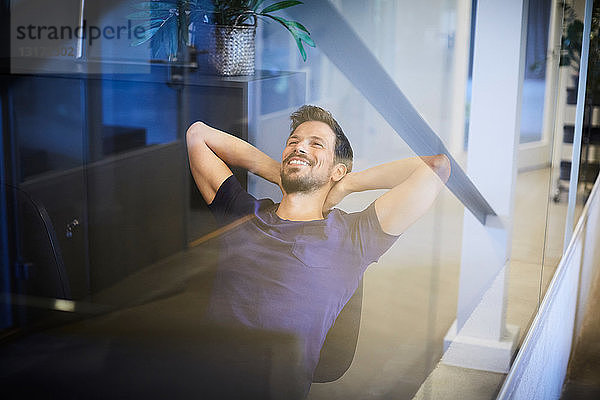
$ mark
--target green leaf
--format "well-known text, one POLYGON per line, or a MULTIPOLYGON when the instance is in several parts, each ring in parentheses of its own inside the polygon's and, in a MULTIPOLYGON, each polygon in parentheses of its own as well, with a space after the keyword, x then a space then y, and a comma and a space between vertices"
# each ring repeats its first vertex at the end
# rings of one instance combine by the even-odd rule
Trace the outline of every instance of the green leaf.
POLYGON ((152 10, 148 11, 140 11, 129 14, 127 18, 131 20, 148 20, 152 19, 161 18, 165 19, 171 15, 170 11, 158 10, 152 10))
POLYGON ((306 44, 312 47, 315 47, 315 44, 311 37, 306 33, 298 30, 294 29, 295 35, 296 36, 303 40, 306 44))
POLYGON ((310 34, 306 27, 305 27, 300 23, 296 21, 287 21, 287 23, 309 34, 310 34))
POLYGON ((252 5, 251 3, 250 7, 252 11, 256 11, 260 5, 265 1, 263 0, 253 0, 252 5))
POLYGON ((145 31, 149 30, 153 28, 159 28, 163 26, 166 20, 164 19, 152 19, 152 20, 144 22, 140 24, 136 24, 132 26, 132 30, 136 31, 135 30, 138 26, 144 28, 145 31))
POLYGON ((152 19, 152 20, 137 24, 133 25, 132 28, 134 31, 137 27, 141 27, 147 30, 148 30, 155 27, 160 26, 164 23, 165 19, 152 19))
POLYGON ((270 13, 275 11, 293 6, 300 4, 304 4, 300 1, 292 0, 285 0, 287 1, 283 1, 276 3, 275 3, 265 8, 261 11, 261 15, 262 14, 270 13))
POLYGON ((294 38, 298 37, 308 44, 308 45, 315 48, 315 43, 309 35, 308 31, 304 32, 297 29, 296 22, 287 20, 283 18, 277 16, 267 15, 269 17, 277 21, 285 27, 294 37, 294 38))
POLYGON ((135 8, 141 10, 169 10, 177 7, 177 0, 171 1, 165 1, 157 2, 147 1, 135 4, 135 8))
POLYGON ((294 34, 294 33, 291 29, 291 27, 286 24, 287 20, 283 19, 283 18, 267 14, 264 14, 260 13, 259 15, 272 19, 284 26, 290 33, 294 34))
POLYGON ((314 41, 305 33, 294 28, 287 23, 292 22, 276 16, 266 14, 262 14, 262 16, 270 18, 276 21, 285 27, 292 35, 295 41, 302 56, 304 61, 306 61, 306 53, 302 44, 303 39, 310 47, 315 47, 314 41))
POLYGON ((172 17, 165 20, 163 24, 156 33, 151 43, 151 49, 153 50, 154 56, 158 58, 161 54, 165 57, 169 59, 177 54, 179 45, 178 41, 177 18, 172 17))
POLYGON ((306 62, 307 57, 306 52, 304 48, 300 39, 301 38, 295 37, 296 43, 300 52, 304 62, 306 62))
POLYGON ((146 30, 142 38, 131 43, 132 48, 133 47, 138 46, 144 43, 150 39, 157 33, 160 28, 161 27, 157 27, 146 30))

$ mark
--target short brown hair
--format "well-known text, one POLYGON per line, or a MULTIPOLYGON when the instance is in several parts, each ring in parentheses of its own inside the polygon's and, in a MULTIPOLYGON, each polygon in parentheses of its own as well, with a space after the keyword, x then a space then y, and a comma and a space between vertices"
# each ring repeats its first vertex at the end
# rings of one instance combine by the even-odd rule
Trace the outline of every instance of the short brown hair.
POLYGON ((349 141, 339 124, 333 117, 331 113, 318 106, 310 105, 304 105, 290 115, 291 122, 290 127, 290 131, 293 133, 298 126, 304 122, 311 121, 319 121, 325 123, 331 128, 335 135, 335 149, 334 153, 336 162, 345 164, 349 173, 352 169, 353 157, 353 151, 349 141))

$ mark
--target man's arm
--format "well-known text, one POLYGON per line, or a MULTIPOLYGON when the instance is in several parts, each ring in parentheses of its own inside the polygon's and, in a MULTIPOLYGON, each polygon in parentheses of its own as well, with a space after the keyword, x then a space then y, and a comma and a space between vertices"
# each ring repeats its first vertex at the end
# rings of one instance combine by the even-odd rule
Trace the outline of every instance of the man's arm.
POLYGON ((211 127, 201 122, 196 122, 190 126, 186 134, 188 153, 192 175, 203 197, 208 204, 212 203, 217 191, 221 185, 232 173, 227 164, 245 169, 271 182, 280 185, 280 164, 253 146, 243 140, 211 127))
POLYGON ((391 189, 375 201, 375 206, 378 219, 384 231, 389 234, 397 235, 402 233, 428 210, 450 176, 450 160, 444 155, 423 157, 413 157, 384 164, 362 171, 348 174, 333 187, 325 203, 325 208, 330 208, 348 194, 354 192, 378 189, 391 189))

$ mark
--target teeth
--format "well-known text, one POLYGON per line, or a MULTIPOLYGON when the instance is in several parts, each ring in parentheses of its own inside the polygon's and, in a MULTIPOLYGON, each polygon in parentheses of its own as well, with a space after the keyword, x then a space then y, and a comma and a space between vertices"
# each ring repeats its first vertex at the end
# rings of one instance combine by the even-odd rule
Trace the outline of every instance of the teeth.
POLYGON ((289 164, 304 165, 310 165, 307 162, 299 160, 293 160, 289 162, 289 164))

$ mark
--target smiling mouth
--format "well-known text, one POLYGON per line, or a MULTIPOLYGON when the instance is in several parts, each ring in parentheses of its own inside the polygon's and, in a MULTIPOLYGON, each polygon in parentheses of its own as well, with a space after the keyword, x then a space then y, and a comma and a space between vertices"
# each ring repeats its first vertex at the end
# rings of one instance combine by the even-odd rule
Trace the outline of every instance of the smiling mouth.
POLYGON ((288 162, 289 165, 298 165, 303 166, 301 165, 307 166, 311 165, 306 161, 297 159, 294 159, 288 162))

